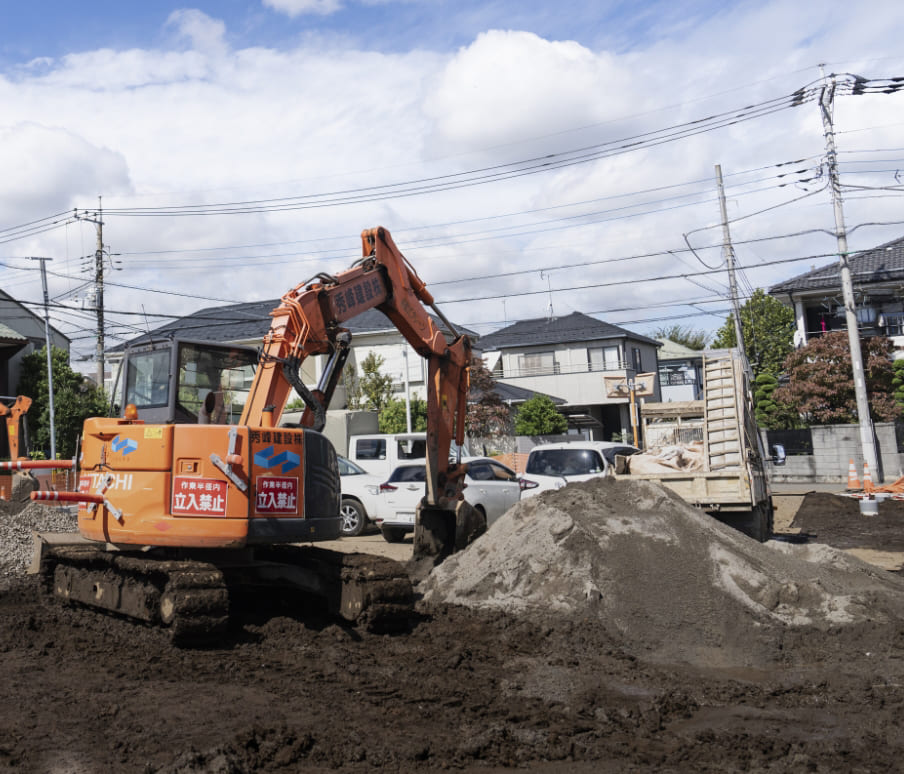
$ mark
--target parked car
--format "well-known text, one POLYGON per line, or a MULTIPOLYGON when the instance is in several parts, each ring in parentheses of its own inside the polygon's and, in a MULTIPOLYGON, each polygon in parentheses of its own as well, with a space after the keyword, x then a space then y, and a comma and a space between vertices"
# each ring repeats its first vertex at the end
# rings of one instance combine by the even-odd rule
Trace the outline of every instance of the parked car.
MULTIPOLYGON (((380 487, 377 521, 386 542, 398 542, 414 530, 416 507, 425 494, 426 463, 407 463, 398 465, 380 487)), ((501 463, 487 457, 469 457, 461 459, 468 464, 464 493, 466 501, 483 513, 489 526, 519 500, 523 489, 534 485, 501 463)))
MULTIPOLYGON (((423 462, 426 456, 426 432, 354 435, 349 438, 347 458, 354 463, 364 467, 368 472, 380 476, 384 482, 397 465, 407 462, 423 462)), ((459 450, 454 441, 450 450, 450 459, 456 459, 460 451, 462 458, 470 455, 466 445, 459 450)))
POLYGON ((529 453, 525 468, 525 475, 538 485, 526 492, 525 497, 536 495, 544 491, 558 489, 573 481, 585 481, 614 471, 616 455, 630 456, 641 451, 637 447, 619 442, 587 441, 577 441, 545 444, 534 447, 529 453))
POLYGON ((375 517, 380 485, 383 479, 379 476, 370 473, 341 455, 337 455, 340 476, 341 496, 340 513, 341 517, 340 534, 345 537, 353 537, 361 534, 375 517))

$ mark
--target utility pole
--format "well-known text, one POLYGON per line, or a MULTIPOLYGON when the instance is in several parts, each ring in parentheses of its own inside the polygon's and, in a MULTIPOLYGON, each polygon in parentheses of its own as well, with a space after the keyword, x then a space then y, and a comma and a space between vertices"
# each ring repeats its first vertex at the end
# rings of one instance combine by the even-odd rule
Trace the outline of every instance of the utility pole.
POLYGON ((835 146, 832 114, 835 80, 833 75, 830 82, 826 79, 822 65, 819 65, 824 82, 819 102, 823 122, 826 147, 828 174, 833 201, 842 290, 853 374, 855 394, 863 457, 872 475, 877 476, 877 481, 883 481, 883 475, 879 466, 873 426, 870 414, 851 273, 840 187, 837 168, 837 155, 835 146))
POLYGON ((740 314, 734 264, 734 253, 731 241, 724 190, 721 166, 717 163, 715 170, 719 196, 723 235, 723 254, 727 266, 729 281, 732 310, 736 334, 737 345, 744 367, 749 371, 750 367, 746 352, 740 314))
POLYGON ((403 359, 405 398, 406 416, 406 431, 411 434, 412 431, 410 396, 409 370, 408 361, 408 345, 403 343, 403 359))
POLYGON ((54 397, 52 367, 52 343, 50 334, 49 313, 49 297, 46 270, 46 262, 53 259, 44 257, 31 257, 31 260, 40 261, 44 304, 45 338, 45 345, 47 356, 48 398, 50 445, 50 460, 56 460, 55 430, 55 420, 54 397))
POLYGON ((76 213, 75 218, 95 223, 97 236, 95 256, 95 307, 97 323, 96 348, 97 383, 100 389, 104 391, 105 375, 104 344, 104 267, 103 226, 101 197, 98 196, 99 206, 96 218, 90 218, 86 215, 80 216, 76 213))

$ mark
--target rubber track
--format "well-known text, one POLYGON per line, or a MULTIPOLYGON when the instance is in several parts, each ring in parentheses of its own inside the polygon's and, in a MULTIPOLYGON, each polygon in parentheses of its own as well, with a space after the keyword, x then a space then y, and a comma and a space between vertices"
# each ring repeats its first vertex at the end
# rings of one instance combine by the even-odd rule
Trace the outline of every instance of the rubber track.
POLYGON ((299 565, 316 570, 329 592, 328 604, 332 613, 355 625, 373 632, 403 631, 409 627, 415 615, 414 605, 415 597, 410 577, 402 564, 391 559, 365 554, 340 552, 309 546, 304 547, 280 545, 258 549, 257 556, 268 561, 299 565))
POLYGON ((213 564, 191 560, 166 560, 107 550, 91 546, 65 546, 49 549, 42 560, 41 579, 44 594, 66 603, 75 603, 140 620, 167 628, 175 644, 186 645, 206 643, 224 633, 228 620, 228 593, 222 573, 213 564))

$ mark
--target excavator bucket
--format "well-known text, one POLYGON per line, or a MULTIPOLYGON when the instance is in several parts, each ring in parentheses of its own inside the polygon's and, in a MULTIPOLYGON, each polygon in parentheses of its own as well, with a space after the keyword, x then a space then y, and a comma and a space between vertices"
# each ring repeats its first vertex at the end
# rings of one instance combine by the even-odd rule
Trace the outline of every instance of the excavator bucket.
POLYGON ((426 560, 436 566, 453 553, 463 550, 472 542, 486 531, 486 518, 482 513, 471 506, 467 501, 461 500, 454 511, 433 506, 419 505, 414 535, 413 556, 415 561, 426 560))

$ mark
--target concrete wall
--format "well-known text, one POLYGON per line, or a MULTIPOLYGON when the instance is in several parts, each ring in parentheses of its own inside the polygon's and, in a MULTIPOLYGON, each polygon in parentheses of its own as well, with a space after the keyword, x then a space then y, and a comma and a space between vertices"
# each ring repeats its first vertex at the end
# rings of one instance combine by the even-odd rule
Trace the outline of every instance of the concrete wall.
MULTIPOLYGON (((830 483, 847 482, 850 463, 853 459, 858 478, 862 483, 864 468, 858 425, 814 426, 811 430, 813 445, 813 454, 788 456, 785 465, 779 467, 767 461, 767 472, 772 482, 826 482, 830 483)), ((904 455, 898 454, 893 423, 876 423, 875 429, 878 442, 881 471, 869 471, 874 483, 894 481, 904 473, 904 455)), ((763 442, 766 447, 766 433, 762 431, 763 442)))

